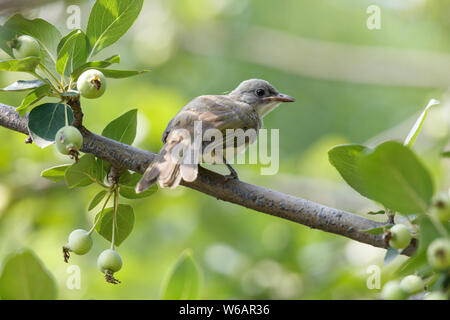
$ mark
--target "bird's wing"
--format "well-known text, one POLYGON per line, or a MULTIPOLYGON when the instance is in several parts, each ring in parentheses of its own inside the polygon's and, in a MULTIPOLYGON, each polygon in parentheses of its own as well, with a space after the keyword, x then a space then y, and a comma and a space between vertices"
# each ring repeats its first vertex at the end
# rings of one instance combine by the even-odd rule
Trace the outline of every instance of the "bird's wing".
POLYGON ((224 133, 226 129, 247 128, 252 128, 259 129, 260 124, 258 119, 255 115, 253 109, 248 105, 241 102, 237 102, 226 96, 200 96, 193 100, 180 111, 169 123, 162 137, 162 141, 165 143, 170 132, 177 129, 182 129, 193 130, 195 121, 202 121, 202 130, 213 128, 217 129, 224 133))

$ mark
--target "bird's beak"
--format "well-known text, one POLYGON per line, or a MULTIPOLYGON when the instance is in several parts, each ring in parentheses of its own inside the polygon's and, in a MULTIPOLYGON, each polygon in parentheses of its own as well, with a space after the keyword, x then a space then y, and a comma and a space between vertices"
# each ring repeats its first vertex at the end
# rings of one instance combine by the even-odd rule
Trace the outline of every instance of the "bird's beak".
POLYGON ((271 101, 288 102, 295 102, 295 100, 293 97, 283 94, 279 94, 276 96, 272 96, 263 98, 264 101, 271 101))

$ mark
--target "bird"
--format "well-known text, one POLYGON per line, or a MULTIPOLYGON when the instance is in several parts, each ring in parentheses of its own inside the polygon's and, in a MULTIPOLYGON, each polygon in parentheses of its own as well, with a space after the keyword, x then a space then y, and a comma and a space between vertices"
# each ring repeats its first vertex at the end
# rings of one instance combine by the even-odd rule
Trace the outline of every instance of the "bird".
MULTIPOLYGON (((241 82, 231 93, 220 95, 204 95, 196 97, 186 105, 171 119, 162 135, 163 146, 148 167, 135 188, 136 193, 141 193, 157 182, 163 188, 176 188, 182 180, 189 182, 195 181, 198 174, 198 165, 202 162, 201 158, 195 158, 194 142, 188 136, 193 135, 197 124, 202 131, 210 129, 218 130, 225 140, 207 140, 201 137, 201 147, 218 147, 224 149, 224 153, 221 157, 231 173, 225 176, 226 180, 238 179, 237 172, 227 163, 227 153, 225 149, 226 133, 228 129, 254 130, 257 135, 263 124, 263 118, 282 103, 296 101, 293 97, 281 93, 267 81, 260 79, 251 79, 241 82), (186 161, 188 154, 191 161, 186 161)), ((246 138, 244 147, 253 142, 246 138)), ((236 149, 239 147, 234 140, 232 147, 236 149)))

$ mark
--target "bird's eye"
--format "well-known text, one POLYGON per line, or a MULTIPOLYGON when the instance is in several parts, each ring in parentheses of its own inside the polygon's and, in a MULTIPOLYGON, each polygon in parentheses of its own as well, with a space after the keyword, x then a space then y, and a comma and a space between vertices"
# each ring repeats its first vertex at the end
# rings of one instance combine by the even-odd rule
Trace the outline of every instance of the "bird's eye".
POLYGON ((264 96, 265 94, 265 90, 263 89, 257 89, 256 91, 256 95, 260 97, 264 96))

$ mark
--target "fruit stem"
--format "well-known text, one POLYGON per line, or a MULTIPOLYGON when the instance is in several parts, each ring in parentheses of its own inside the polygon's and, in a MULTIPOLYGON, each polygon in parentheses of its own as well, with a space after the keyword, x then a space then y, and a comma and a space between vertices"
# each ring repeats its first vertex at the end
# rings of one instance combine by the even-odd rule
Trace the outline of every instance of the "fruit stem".
POLYGON ((67 104, 64 104, 65 110, 65 125, 68 126, 69 126, 68 119, 68 117, 67 104))
POLYGON ((114 250, 115 235, 117 215, 118 203, 118 199, 119 195, 118 190, 118 185, 116 184, 114 188, 114 210, 113 215, 112 230, 112 234, 111 249, 114 250))

